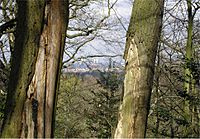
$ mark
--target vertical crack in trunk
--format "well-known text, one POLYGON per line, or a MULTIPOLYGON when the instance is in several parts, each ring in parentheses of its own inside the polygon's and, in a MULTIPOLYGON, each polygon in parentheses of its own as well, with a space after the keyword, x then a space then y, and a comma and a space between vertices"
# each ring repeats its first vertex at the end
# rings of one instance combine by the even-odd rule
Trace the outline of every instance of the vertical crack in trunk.
POLYGON ((60 63, 62 59, 65 37, 66 25, 66 20, 67 16, 65 13, 65 9, 68 8, 63 5, 65 5, 64 0, 60 1, 56 0, 51 0, 46 3, 45 11, 45 15, 43 31, 40 37, 40 43, 38 55, 36 62, 36 66, 34 76, 29 86, 27 102, 31 101, 30 100, 30 95, 32 98, 32 103, 26 103, 28 110, 26 111, 26 115, 30 115, 32 112, 32 117, 30 118, 26 116, 24 122, 28 125, 28 129, 24 127, 24 131, 28 132, 22 136, 30 138, 35 137, 43 138, 45 137, 50 138, 52 135, 52 126, 54 109, 55 99, 57 87, 57 83, 59 79, 60 63), (28 105, 32 105, 31 109, 28 105))
POLYGON ((68 0, 38 0, 36 1, 30 0, 24 1, 17 1, 19 6, 17 31, 15 47, 8 94, 6 108, 6 118, 5 118, 1 137, 18 138, 18 137, 25 138, 43 138, 45 137, 49 138, 53 135, 52 126, 55 102, 56 92, 59 78, 60 64, 62 58, 65 39, 66 28, 68 24, 68 0))
POLYGON ((34 75, 28 89, 27 94, 27 98, 24 109, 23 124, 23 129, 22 133, 21 138, 43 138, 45 134, 45 101, 46 83, 47 59, 46 50, 48 45, 47 38, 48 31, 47 24, 47 17, 48 13, 47 6, 49 5, 45 5, 45 12, 43 28, 42 34, 40 36, 40 41, 37 59, 36 60, 35 70, 34 75))

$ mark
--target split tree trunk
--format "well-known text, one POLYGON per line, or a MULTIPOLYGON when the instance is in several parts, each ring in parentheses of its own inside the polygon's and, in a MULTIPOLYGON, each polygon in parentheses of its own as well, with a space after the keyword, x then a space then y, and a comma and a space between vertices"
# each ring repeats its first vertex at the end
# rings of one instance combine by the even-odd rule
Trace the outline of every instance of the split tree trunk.
POLYGON ((68 0, 18 0, 18 16, 16 38, 13 61, 11 69, 11 73, 7 101, 5 114, 6 114, 1 135, 1 137, 28 138, 37 138, 52 137, 53 130, 52 129, 53 125, 54 109, 56 94, 58 86, 59 75, 61 64, 65 40, 66 29, 68 22, 68 0))
POLYGON ((135 0, 132 12, 132 15, 127 35, 127 40, 125 54, 126 67, 126 71, 124 83, 124 93, 123 102, 120 107, 119 120, 115 134, 115 138, 144 138, 146 130, 148 113, 153 80, 155 61, 156 53, 161 30, 164 0, 135 0))

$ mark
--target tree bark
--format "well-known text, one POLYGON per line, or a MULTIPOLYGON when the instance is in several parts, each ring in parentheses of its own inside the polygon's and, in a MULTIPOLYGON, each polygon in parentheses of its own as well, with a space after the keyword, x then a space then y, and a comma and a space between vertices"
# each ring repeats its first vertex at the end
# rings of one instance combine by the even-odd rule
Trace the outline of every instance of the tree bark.
MULTIPOLYGON (((188 16, 188 20, 187 37, 186 53, 185 56, 186 62, 185 77, 184 88, 187 94, 189 94, 191 92, 191 88, 192 78, 191 70, 188 65, 190 64, 192 59, 193 59, 193 53, 192 42, 193 26, 193 21, 192 6, 192 2, 191 0, 187 0, 187 6, 188 16)), ((185 106, 188 107, 186 111, 190 110, 189 109, 189 106, 185 106)), ((190 104, 185 104, 188 105, 190 104)), ((188 103, 187 101, 186 103, 188 103)))
MULTIPOLYGON (((194 59, 194 55, 193 40, 193 26, 195 13, 193 8, 193 4, 192 0, 187 0, 187 14, 188 18, 187 33, 187 43, 185 49, 186 51, 185 56, 185 60, 186 62, 184 74, 185 79, 184 84, 184 90, 186 95, 189 96, 195 96, 196 94, 196 86, 195 88, 196 81, 193 76, 192 73, 192 63, 194 59)), ((185 98, 184 107, 184 113, 185 119, 190 125, 191 126, 186 126, 186 128, 184 132, 184 137, 195 137, 195 127, 197 130, 199 126, 198 124, 194 124, 198 121, 196 117, 196 107, 194 104, 190 103, 191 99, 187 98, 185 98)))
POLYGON ((34 138, 38 137, 42 138, 47 137, 49 138, 53 136, 52 131, 55 100, 60 70, 60 63, 62 59, 65 40, 66 28, 68 24, 68 0, 18 0, 18 9, 19 7, 18 16, 16 38, 13 61, 11 69, 11 73, 5 114, 6 114, 3 126, 1 137, 28 138, 34 138))
POLYGON ((124 96, 122 105, 120 107, 120 114, 118 123, 117 128, 115 134, 115 138, 144 138, 145 136, 149 106, 153 80, 155 61, 156 53, 161 30, 164 0, 135 0, 133 5, 132 15, 129 27, 127 34, 127 39, 125 53, 124 57, 126 62, 126 71, 124 83, 124 96))

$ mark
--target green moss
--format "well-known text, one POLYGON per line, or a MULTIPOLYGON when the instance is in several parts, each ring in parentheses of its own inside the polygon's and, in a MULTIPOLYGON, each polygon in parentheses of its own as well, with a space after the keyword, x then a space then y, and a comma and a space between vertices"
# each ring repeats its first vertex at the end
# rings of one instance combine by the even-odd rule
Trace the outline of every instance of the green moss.
POLYGON ((39 45, 39 41, 43 25, 43 18, 45 2, 42 0, 37 1, 18 1, 19 10, 18 11, 18 19, 17 24, 16 39, 14 51, 13 62, 11 69, 11 73, 9 85, 7 101, 6 110, 6 117, 5 117, 3 129, 1 137, 7 137, 11 138, 14 137, 16 138, 20 136, 21 129, 21 125, 22 114, 24 103, 26 99, 26 93, 29 84, 33 76, 38 49, 39 45))

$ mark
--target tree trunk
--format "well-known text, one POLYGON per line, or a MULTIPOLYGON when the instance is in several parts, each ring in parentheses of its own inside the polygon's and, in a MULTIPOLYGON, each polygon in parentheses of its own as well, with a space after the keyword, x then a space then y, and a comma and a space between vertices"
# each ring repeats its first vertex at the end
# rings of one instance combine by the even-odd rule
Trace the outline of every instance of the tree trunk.
POLYGON ((145 136, 149 106, 153 80, 155 61, 156 54, 161 28, 162 23, 161 22, 163 10, 164 0, 135 0, 130 23, 127 35, 127 40, 125 54, 126 67, 126 71, 124 83, 124 95, 123 102, 120 108, 120 115, 119 120, 115 134, 115 138, 140 138, 138 137, 144 138, 145 136))
MULTIPOLYGON (((193 59, 193 49, 192 45, 193 29, 193 21, 192 6, 192 2, 191 0, 187 0, 188 23, 187 32, 187 43, 186 47, 185 62, 186 60, 185 75, 184 88, 186 95, 193 95, 194 88, 192 88, 192 83, 193 79, 192 75, 191 66, 190 66, 193 59)), ((184 113, 185 119, 186 119, 188 123, 192 124, 192 112, 189 100, 186 97, 184 107, 184 113)), ((191 126, 187 126, 184 132, 184 137, 188 137, 192 132, 192 130, 191 126)))
POLYGON ((5 114, 6 114, 3 126, 1 137, 30 138, 34 138, 38 137, 42 138, 47 137, 52 137, 52 132, 54 109, 56 95, 60 69, 60 63, 62 59, 63 51, 65 40, 66 29, 68 21, 68 0, 18 0, 18 17, 15 47, 10 79, 7 101, 5 114))

